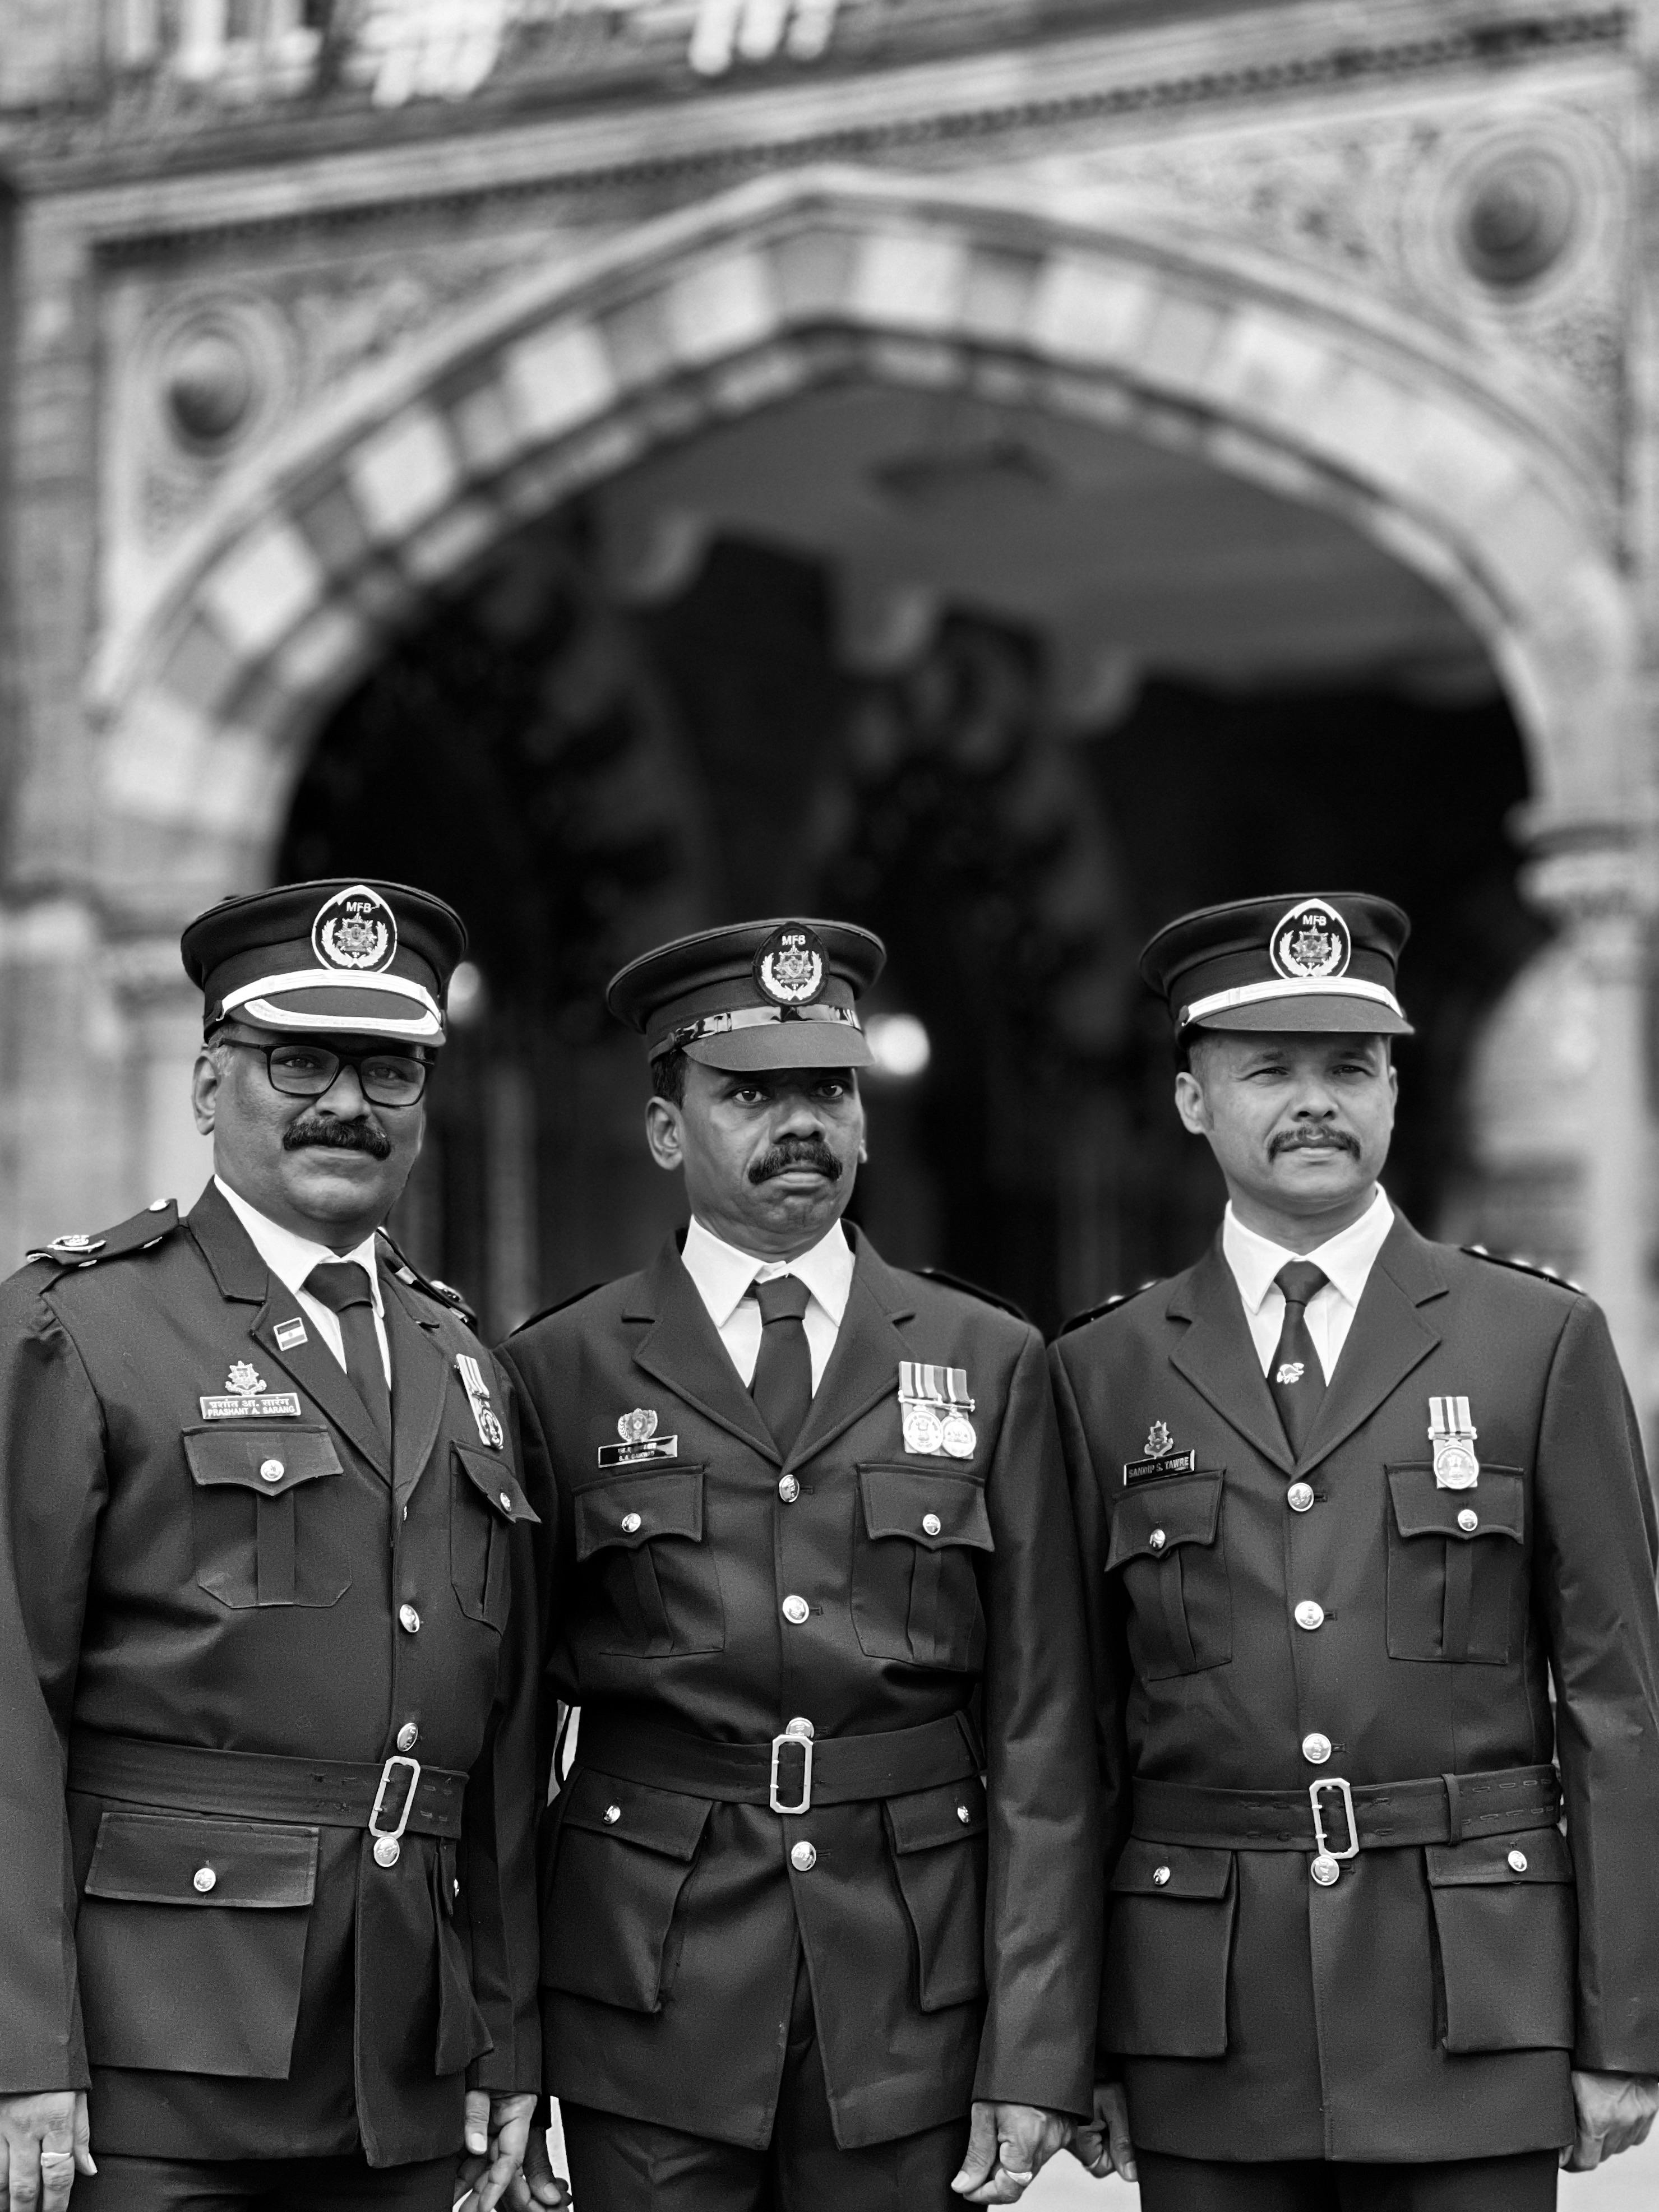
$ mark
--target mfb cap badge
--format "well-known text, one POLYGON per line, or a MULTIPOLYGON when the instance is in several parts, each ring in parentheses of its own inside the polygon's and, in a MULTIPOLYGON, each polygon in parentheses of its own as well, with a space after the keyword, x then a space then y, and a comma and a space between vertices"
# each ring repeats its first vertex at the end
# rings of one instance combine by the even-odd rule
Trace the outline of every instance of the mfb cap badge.
POLYGON ((398 940, 396 921, 390 906, 376 891, 360 883, 334 895, 318 910, 312 933, 313 950, 322 965, 349 973, 385 969, 396 953, 398 940))
POLYGON ((1281 976, 1294 980, 1315 980, 1343 975, 1347 970, 1352 945, 1346 925, 1333 907, 1322 900, 1311 899, 1296 904, 1276 923, 1268 945, 1273 963, 1281 976))
POLYGON ((756 954, 753 970, 757 986, 764 996, 779 1006, 800 1006, 816 1000, 823 988, 827 972, 824 948, 815 933, 802 924, 786 922, 770 934, 756 954))

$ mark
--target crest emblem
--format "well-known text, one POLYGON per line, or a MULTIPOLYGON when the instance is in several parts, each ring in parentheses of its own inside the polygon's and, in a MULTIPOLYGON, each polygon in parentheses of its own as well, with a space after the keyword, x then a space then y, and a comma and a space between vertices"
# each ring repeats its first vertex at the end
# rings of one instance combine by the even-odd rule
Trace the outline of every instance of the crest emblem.
POLYGON ((764 997, 775 1005, 791 1006, 808 1004, 820 996, 828 967, 823 948, 816 933, 802 923, 784 923, 769 935, 756 955, 753 969, 756 984, 764 997))
POLYGON ((659 1424, 659 1415, 655 1410, 641 1407, 634 1409, 620 1417, 617 1424, 618 1434, 625 1444, 642 1444, 655 1436, 659 1424))
POLYGON ((344 973, 380 971, 389 965, 398 948, 397 921, 386 902, 368 886, 359 884, 334 895, 318 910, 312 933, 313 949, 320 964, 344 973))
POLYGON ((1293 981, 1312 981, 1340 975, 1347 970, 1352 953, 1352 940, 1347 927, 1333 906, 1322 899, 1309 899, 1291 908, 1275 926, 1269 941, 1270 956, 1279 975, 1293 981))
POLYGON ((1147 1456, 1155 1459, 1162 1459, 1174 1449, 1174 1437, 1167 1424, 1160 1419, 1152 1423, 1146 1438, 1145 1450, 1147 1456))
POLYGON ((227 1390, 246 1398, 263 1393, 270 1387, 250 1362, 236 1361, 229 1369, 227 1379, 227 1390))

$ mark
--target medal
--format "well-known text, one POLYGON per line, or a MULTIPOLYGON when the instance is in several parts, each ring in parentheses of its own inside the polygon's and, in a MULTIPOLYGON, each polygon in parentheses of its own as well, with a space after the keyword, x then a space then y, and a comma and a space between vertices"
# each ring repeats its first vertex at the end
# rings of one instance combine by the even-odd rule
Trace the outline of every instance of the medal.
POLYGON ((901 1361, 898 1388, 904 1449, 919 1455, 939 1455, 941 1452, 963 1460, 971 1456, 976 1446, 976 1433, 967 1416, 975 1405, 969 1394, 966 1370, 931 1363, 901 1361))
POLYGON ((1472 1422, 1468 1399, 1465 1396, 1431 1397, 1428 1437, 1433 1449, 1433 1470, 1437 1487, 1455 1491, 1471 1490, 1479 1485, 1480 1466, 1474 1447, 1478 1432, 1472 1422))
POLYGON ((943 1425, 932 1406, 925 1403, 908 1403, 904 1406, 902 1414, 902 1432, 905 1449, 909 1451, 927 1455, 936 1455, 941 1450, 944 1434, 943 1425))
POLYGON ((470 1402, 481 1442, 492 1449, 500 1450, 505 1443, 505 1431, 490 1402, 489 1392, 478 1362, 470 1355, 457 1354, 455 1364, 470 1402))
POLYGON ((976 1432, 972 1424, 962 1412, 952 1408, 940 1426, 944 1449, 948 1455, 961 1459, 971 1457, 976 1443, 976 1432))

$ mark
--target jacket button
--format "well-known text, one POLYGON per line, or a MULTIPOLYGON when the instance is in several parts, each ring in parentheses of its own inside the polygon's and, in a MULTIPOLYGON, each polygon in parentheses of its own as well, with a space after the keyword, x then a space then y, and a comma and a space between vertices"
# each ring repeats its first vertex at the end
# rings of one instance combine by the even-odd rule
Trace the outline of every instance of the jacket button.
POLYGON ((1478 1514, 1472 1509, 1465 1508, 1457 1514, 1457 1525, 1462 1531, 1467 1534, 1474 1533, 1480 1525, 1478 1514))
POLYGON ((1322 1765, 1328 1761, 1332 1754, 1333 1747, 1331 1740, 1322 1733, 1312 1732, 1304 1737, 1301 1747, 1304 1757, 1311 1764, 1322 1765))
POLYGON ((419 1733, 417 1726, 412 1722, 407 1722, 398 1730, 395 1740, 398 1751, 404 1753, 412 1751, 418 1741, 419 1733))
POLYGON ((398 1863, 401 1855, 401 1844, 396 1837, 382 1836, 376 1838, 373 1846, 373 1856, 377 1864, 387 1869, 398 1863))
POLYGON ((791 1719, 784 1733, 797 1741, 810 1741, 814 1739, 815 1732, 813 1723, 802 1717, 797 1717, 791 1719))
POLYGON ((1167 1544, 1167 1533, 1161 1528, 1157 1528, 1151 1532, 1148 1540, 1150 1549, 1155 1553, 1161 1553, 1167 1544))
POLYGON ((510 1513, 513 1506, 512 1494, 505 1489, 498 1492, 498 1502, 504 1511, 510 1513))
POLYGON ((811 1870, 815 1864, 817 1856, 815 1848, 810 1842, 803 1840, 795 1844, 790 1852, 791 1863, 794 1869, 802 1873, 811 1870))
POLYGON ((1507 1863, 1511 1870, 1518 1874, 1527 1872, 1528 1863, 1526 1854, 1519 1849, 1513 1849, 1507 1854, 1507 1863))
POLYGON ((1297 1625, 1303 1630, 1311 1632, 1318 1629, 1323 1624, 1325 1618, 1324 1608, 1316 1601, 1309 1600, 1299 1602, 1295 1607, 1294 1617, 1297 1625))
POLYGON ((204 1895, 210 1893, 216 1886, 217 1876, 216 1871, 210 1866, 204 1865, 197 1870, 192 1878, 193 1887, 198 1893, 204 1895))
POLYGON ((1313 1881, 1321 1887, 1330 1887, 1337 1882, 1340 1875, 1340 1863, 1330 1855, 1322 1853, 1315 1856, 1310 1865, 1310 1872, 1313 1881))
POLYGON ((642 1525, 641 1517, 638 1512, 630 1511, 623 1517, 620 1525, 623 1533, 630 1534, 637 1532, 642 1525))
POLYGON ((784 1504, 793 1504, 800 1496, 800 1486, 797 1478, 791 1474, 786 1474, 780 1479, 777 1487, 779 1496, 784 1504))
POLYGON ((602 1817, 606 1825, 614 1825, 619 1821, 622 1816, 620 1806, 613 1803, 606 1808, 602 1817))
POLYGON ((1171 1869, 1167 1865, 1161 1865, 1154 1869, 1152 1877, 1154 1885, 1160 1887, 1167 1886, 1171 1878, 1171 1869))
POLYGON ((959 1803, 956 1808, 957 1820, 965 1825, 969 1824, 972 1817, 969 1807, 964 1803, 959 1803))
POLYGON ((280 1460, 273 1457, 265 1459, 260 1465, 258 1472, 262 1479, 268 1482, 276 1482, 282 1480, 285 1472, 284 1463, 280 1460))
POLYGON ((921 1526, 923 1533, 930 1537, 938 1537, 942 1532, 942 1522, 939 1515, 930 1512, 923 1516, 921 1526))
POLYGON ((400 1624, 406 1632, 411 1634, 418 1633, 421 1625, 420 1614, 413 1604, 406 1603, 400 1607, 398 1615, 400 1624))
POLYGON ((791 1625, 799 1626, 806 1622, 810 1615, 810 1605, 800 1595, 791 1594, 783 1600, 781 1607, 783 1616, 791 1625))
POLYGON ((1315 1494, 1310 1485, 1304 1481, 1297 1481, 1291 1484, 1286 1492, 1286 1502, 1291 1510, 1298 1514, 1309 1511, 1315 1502, 1315 1494))

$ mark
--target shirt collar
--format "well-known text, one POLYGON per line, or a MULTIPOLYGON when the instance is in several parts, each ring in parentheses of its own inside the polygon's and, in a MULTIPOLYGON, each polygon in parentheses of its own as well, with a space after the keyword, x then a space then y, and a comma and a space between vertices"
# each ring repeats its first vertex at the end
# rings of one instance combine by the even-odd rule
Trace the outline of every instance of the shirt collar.
POLYGON ((378 1272, 375 1235, 372 1234, 357 1247, 344 1254, 299 1235, 263 1214, 216 1173, 213 1182, 237 1216, 271 1273, 292 1292, 301 1291, 312 1269, 319 1264, 343 1261, 359 1263, 368 1273, 375 1310, 384 1311, 378 1272))
POLYGON ((816 1246, 787 1262, 766 1261, 739 1250, 710 1231, 694 1214, 689 1225, 682 1257, 718 1329, 726 1326, 755 1279, 787 1274, 797 1276, 831 1319, 839 1327, 850 1292, 855 1259, 839 1218, 816 1246))
POLYGON ((1321 1267, 1340 1296, 1357 1307, 1373 1264, 1393 1225, 1393 1208, 1379 1184, 1370 1206, 1358 1219, 1307 1255, 1297 1254, 1279 1245, 1242 1224, 1229 1200, 1223 1221, 1223 1249, 1248 1311, 1259 1311, 1280 1269, 1290 1261, 1304 1258, 1321 1267))

